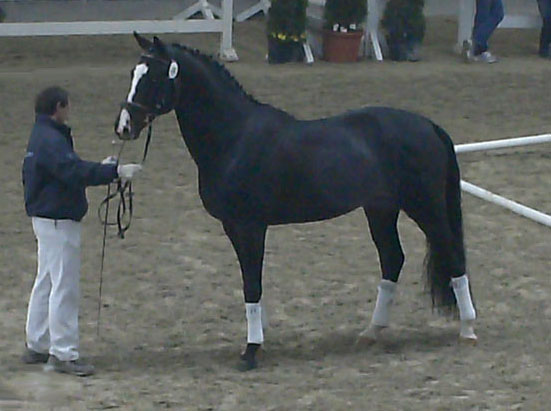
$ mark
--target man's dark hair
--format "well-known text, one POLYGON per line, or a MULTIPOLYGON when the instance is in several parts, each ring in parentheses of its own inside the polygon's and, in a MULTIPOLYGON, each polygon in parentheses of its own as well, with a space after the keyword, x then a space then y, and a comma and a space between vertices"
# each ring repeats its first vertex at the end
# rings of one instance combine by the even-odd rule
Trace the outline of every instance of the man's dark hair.
POLYGON ((36 97, 35 102, 35 114, 43 114, 51 116, 56 112, 58 102, 63 107, 67 106, 68 102, 68 92, 62 88, 58 86, 52 86, 54 87, 49 87, 40 92, 36 97))

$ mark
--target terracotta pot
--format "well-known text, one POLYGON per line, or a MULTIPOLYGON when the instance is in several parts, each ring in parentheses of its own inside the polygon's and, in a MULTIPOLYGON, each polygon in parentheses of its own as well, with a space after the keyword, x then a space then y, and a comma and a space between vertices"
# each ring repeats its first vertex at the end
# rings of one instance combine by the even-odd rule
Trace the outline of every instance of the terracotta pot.
POLYGON ((323 41, 324 59, 331 62, 356 62, 358 59, 360 45, 363 34, 363 31, 357 31, 344 33, 327 30, 324 30, 323 37, 323 41))

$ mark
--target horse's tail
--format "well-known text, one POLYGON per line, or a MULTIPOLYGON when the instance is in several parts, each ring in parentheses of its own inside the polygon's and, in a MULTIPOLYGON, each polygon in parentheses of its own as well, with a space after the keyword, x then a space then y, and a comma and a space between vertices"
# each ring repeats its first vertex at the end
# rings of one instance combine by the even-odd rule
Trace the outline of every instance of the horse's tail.
POLYGON ((457 312, 456 298, 451 285, 452 274, 464 274, 466 262, 464 244, 461 202, 460 173, 453 143, 447 132, 433 123, 434 130, 446 147, 448 155, 445 194, 447 217, 451 235, 451 243, 446 247, 437 247, 429 242, 426 263, 427 278, 434 307, 441 309, 446 313, 453 314, 457 312))

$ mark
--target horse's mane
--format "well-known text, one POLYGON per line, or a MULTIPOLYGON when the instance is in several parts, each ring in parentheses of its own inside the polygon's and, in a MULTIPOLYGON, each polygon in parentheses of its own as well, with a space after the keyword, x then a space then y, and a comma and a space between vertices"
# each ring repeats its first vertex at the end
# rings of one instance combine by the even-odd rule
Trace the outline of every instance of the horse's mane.
POLYGON ((177 43, 173 43, 172 47, 178 50, 186 52, 203 63, 217 73, 230 84, 234 86, 239 93, 247 98, 250 101, 262 105, 262 103, 258 102, 252 95, 248 93, 228 69, 221 63, 212 56, 204 54, 197 49, 188 47, 177 43))

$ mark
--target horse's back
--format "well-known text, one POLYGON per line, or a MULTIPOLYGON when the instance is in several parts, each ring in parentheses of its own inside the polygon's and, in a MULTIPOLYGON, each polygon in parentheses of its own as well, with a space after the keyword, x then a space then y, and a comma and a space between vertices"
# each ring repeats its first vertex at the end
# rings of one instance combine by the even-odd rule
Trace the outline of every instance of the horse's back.
POLYGON ((386 107, 368 107, 344 114, 345 121, 361 124, 365 124, 372 129, 375 122, 379 131, 379 140, 384 147, 399 157, 402 164, 418 169, 422 168, 428 171, 443 167, 447 164, 449 154, 449 148, 452 143, 447 134, 437 132, 438 126, 429 119, 416 113, 404 110, 386 107))

